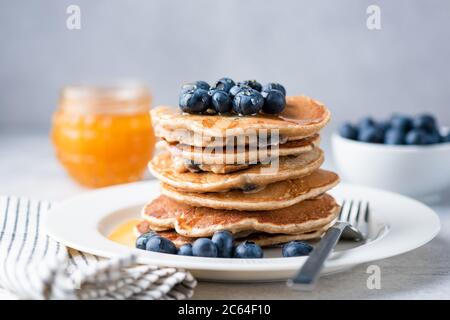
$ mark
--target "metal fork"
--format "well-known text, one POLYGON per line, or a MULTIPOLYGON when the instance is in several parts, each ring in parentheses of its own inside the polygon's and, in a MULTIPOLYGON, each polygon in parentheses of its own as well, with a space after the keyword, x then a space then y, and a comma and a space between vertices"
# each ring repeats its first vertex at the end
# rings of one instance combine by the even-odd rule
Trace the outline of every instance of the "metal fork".
POLYGON ((348 240, 358 241, 362 241, 366 239, 368 235, 370 216, 369 202, 357 201, 352 200, 347 204, 343 201, 338 218, 334 225, 328 229, 316 247, 311 253, 306 261, 300 270, 294 278, 288 280, 288 286, 304 291, 309 291, 314 289, 325 261, 341 237, 348 240))

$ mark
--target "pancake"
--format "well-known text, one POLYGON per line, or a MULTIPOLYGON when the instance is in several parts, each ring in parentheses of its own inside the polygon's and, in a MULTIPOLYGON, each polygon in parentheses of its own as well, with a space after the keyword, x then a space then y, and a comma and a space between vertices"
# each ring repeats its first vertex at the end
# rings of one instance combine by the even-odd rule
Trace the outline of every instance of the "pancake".
POLYGON ((323 227, 335 219, 340 207, 330 195, 325 194, 315 199, 306 200, 287 208, 263 211, 249 211, 225 210, 202 207, 195 207, 175 201, 164 196, 160 196, 144 207, 142 214, 143 218, 148 221, 151 228, 155 225, 162 225, 157 223, 159 219, 172 222, 173 226, 165 225, 171 229, 175 229, 178 234, 188 237, 205 237, 212 236, 215 231, 222 230, 228 230, 234 234, 251 231, 256 232, 291 234, 298 234, 313 231, 323 227))
POLYGON ((218 174, 224 174, 234 172, 248 168, 251 165, 247 164, 195 164, 193 161, 184 159, 180 157, 172 155, 173 168, 175 172, 181 173, 188 172, 196 173, 203 172, 212 172, 218 174))
MULTIPOLYGON (((235 136, 225 137, 215 137, 197 134, 191 131, 184 129, 172 130, 166 129, 154 123, 154 130, 155 136, 165 140, 171 143, 180 143, 197 147, 204 147, 208 146, 211 147, 232 145, 237 144, 235 136)), ((302 140, 305 136, 280 136, 276 139, 272 140, 269 135, 267 143, 267 146, 282 144, 291 141, 302 140)), ((249 136, 240 136, 238 141, 246 145, 249 143, 249 136)))
MULTIPOLYGON (((327 124, 330 119, 330 112, 323 104, 308 97, 304 96, 288 96, 286 99, 286 106, 280 114, 276 115, 259 114, 254 116, 220 115, 190 114, 183 113, 178 109, 162 106, 156 108, 151 110, 151 114, 156 134, 159 135, 161 129, 171 132, 179 132, 178 135, 183 135, 189 132, 199 135, 209 137, 216 137, 225 138, 245 135, 264 130, 278 130, 280 137, 294 137, 299 138, 311 136, 317 133, 327 124)), ((198 144, 187 143, 191 145, 198 145, 198 144)), ((226 144, 225 140, 222 145, 226 144)), ((202 141, 200 145, 204 145, 202 141)))
POLYGON ((251 148, 248 146, 230 148, 222 147, 196 147, 189 145, 176 143, 172 143, 162 140, 164 147, 170 152, 173 157, 179 157, 197 164, 203 164, 215 165, 224 164, 233 165, 237 163, 242 164, 255 164, 259 162, 264 162, 275 156, 281 156, 296 155, 310 151, 319 145, 320 139, 319 135, 317 134, 310 137, 299 140, 291 141, 275 146, 262 149, 258 148, 257 141, 251 148))
POLYGON ((311 174, 301 178, 276 182, 268 185, 258 192, 245 192, 241 190, 233 190, 226 192, 214 192, 204 193, 184 192, 163 183, 161 193, 166 196, 182 203, 194 206, 200 206, 218 209, 255 211, 266 210, 273 210, 288 207, 305 200, 319 196, 338 184, 339 178, 335 173, 319 169, 311 174))
MULTIPOLYGON (((245 241, 252 241, 263 247, 267 247, 286 243, 290 241, 299 240, 308 240, 320 238, 323 233, 328 229, 329 225, 328 225, 317 230, 304 233, 294 234, 278 234, 256 233, 236 239, 235 242, 238 243, 245 241)), ((167 231, 156 231, 159 235, 172 241, 175 245, 178 248, 185 244, 192 243, 198 238, 180 236, 175 230, 169 230, 167 231)), ((153 231, 148 222, 143 219, 135 228, 135 233, 136 237, 147 232, 153 231)))
POLYGON ((235 172, 220 175, 209 172, 203 172, 197 173, 187 172, 181 173, 176 171, 171 157, 169 153, 162 153, 155 156, 149 164, 149 170, 157 179, 171 186, 183 191, 194 192, 212 192, 225 191, 233 189, 252 189, 276 182, 288 179, 295 179, 309 174, 318 169, 324 160, 323 153, 318 147, 308 152, 295 156, 279 157, 278 167, 273 167, 272 164, 261 164, 253 165, 246 169, 235 172))

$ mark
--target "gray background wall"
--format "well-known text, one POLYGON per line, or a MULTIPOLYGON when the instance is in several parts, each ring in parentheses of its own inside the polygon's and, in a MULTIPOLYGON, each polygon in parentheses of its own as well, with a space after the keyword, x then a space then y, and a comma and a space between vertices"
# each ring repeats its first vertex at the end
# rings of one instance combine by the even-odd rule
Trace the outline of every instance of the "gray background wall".
POLYGON ((450 1, 399 0, 395 1, 361 1, 237 0, 220 1, 200 0, 119 1, 115 0, 28 1, 20 0, 8 1, 0 0, 0 129, 9 131, 48 130, 51 114, 56 106, 59 88, 68 83, 115 78, 140 78, 151 86, 156 104, 165 103, 176 105, 179 86, 182 82, 199 79, 211 81, 223 76, 230 76, 237 79, 256 78, 264 82, 277 81, 285 84, 289 94, 304 93, 325 102, 333 111, 335 125, 345 119, 355 119, 363 115, 387 116, 393 111, 412 113, 431 111, 438 115, 443 123, 450 124, 450 1), (72 32, 66 28, 66 7, 74 3, 81 7, 82 30, 72 32), (374 3, 381 7, 382 28, 379 32, 366 29, 366 7, 374 3))

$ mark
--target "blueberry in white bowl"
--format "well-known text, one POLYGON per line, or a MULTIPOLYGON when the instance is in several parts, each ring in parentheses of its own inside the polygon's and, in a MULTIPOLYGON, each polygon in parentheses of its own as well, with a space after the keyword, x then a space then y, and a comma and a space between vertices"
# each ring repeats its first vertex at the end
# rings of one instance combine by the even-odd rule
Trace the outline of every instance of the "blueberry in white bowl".
POLYGON ((240 244, 235 248, 234 257, 237 258, 245 258, 249 259, 258 258, 263 258, 264 254, 262 248, 258 245, 253 242, 249 241, 244 241, 244 242, 240 244))
POLYGON ((450 187, 450 129, 440 126, 436 118, 429 114, 411 116, 400 114, 395 114, 387 120, 379 120, 368 117, 354 123, 347 122, 340 126, 338 132, 332 138, 334 161, 343 179, 355 183, 393 191, 412 196, 425 197, 437 194, 450 187))

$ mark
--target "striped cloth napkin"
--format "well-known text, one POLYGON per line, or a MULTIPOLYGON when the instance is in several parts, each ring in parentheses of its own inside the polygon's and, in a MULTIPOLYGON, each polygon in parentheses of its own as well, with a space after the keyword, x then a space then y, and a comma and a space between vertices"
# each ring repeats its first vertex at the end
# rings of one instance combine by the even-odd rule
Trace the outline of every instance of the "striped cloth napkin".
POLYGON ((0 197, 0 288, 20 299, 185 299, 192 296, 196 281, 189 272, 173 268, 136 264, 135 256, 131 255, 117 259, 105 259, 79 251, 68 248, 48 237, 42 230, 42 218, 51 205, 48 201, 32 201, 27 199, 14 197, 0 197))

